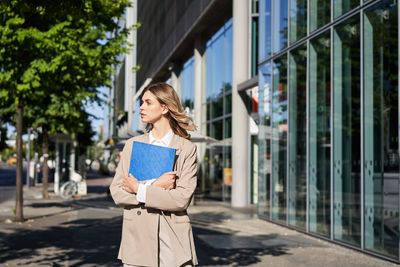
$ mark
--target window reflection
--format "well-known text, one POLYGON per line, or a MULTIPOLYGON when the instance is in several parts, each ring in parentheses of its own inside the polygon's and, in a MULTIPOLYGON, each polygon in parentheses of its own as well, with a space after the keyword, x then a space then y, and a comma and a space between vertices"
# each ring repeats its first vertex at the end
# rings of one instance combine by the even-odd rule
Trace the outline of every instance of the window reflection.
POLYGON ((269 62, 259 68, 259 95, 258 100, 259 128, 259 141, 258 139, 259 148, 258 163, 259 161, 258 172, 259 177, 258 182, 258 209, 260 214, 269 218, 270 214, 270 206, 271 162, 271 104, 271 81, 272 83, 271 74, 271 63, 269 62))
POLYGON ((307 0, 290 0, 290 42, 292 43, 300 39, 306 35, 307 33, 307 0))
POLYGON ((286 179, 287 138, 287 56, 285 55, 274 61, 273 70, 273 80, 272 103, 272 182, 272 219, 284 222, 286 221, 286 179))
POLYGON ((191 57, 184 65, 181 74, 181 98, 182 104, 184 108, 189 116, 193 117, 194 101, 194 57, 191 57))
POLYGON ((345 13, 356 7, 360 4, 360 1, 358 0, 335 0, 333 1, 334 13, 334 18, 336 18, 345 13))
POLYGON ((206 189, 205 196, 219 200, 230 201, 230 184, 225 182, 229 179, 229 174, 231 158, 230 150, 231 144, 225 140, 231 136, 231 115, 232 69, 232 20, 230 20, 207 42, 206 49, 206 108, 207 119, 206 123, 207 135, 219 141, 212 145, 208 145, 206 157, 208 161, 208 167, 205 176, 208 176, 209 180, 206 185, 206 189))
POLYGON ((360 162, 361 158, 360 109, 360 36, 359 16, 354 16, 338 26, 334 30, 334 111, 334 125, 333 129, 334 139, 333 163, 334 183, 334 238, 346 242, 359 246, 360 242, 361 213, 360 206, 360 188, 361 170, 360 162))
POLYGON ((330 22, 331 12, 331 7, 330 5, 331 1, 321 0, 309 0, 310 2, 310 32, 311 32, 325 25, 330 22))
POLYGON ((290 70, 289 107, 290 114, 289 121, 289 205, 289 224, 305 230, 306 226, 306 195, 307 191, 306 176, 306 161, 307 151, 306 146, 307 140, 307 120, 306 91, 307 63, 306 59, 307 53, 307 49, 306 44, 304 44, 291 52, 289 66, 290 70))
POLYGON ((386 0, 368 9, 364 14, 364 139, 364 178, 365 210, 364 216, 365 228, 365 248, 393 257, 398 258, 399 233, 398 229, 399 221, 399 190, 398 186, 399 174, 398 111, 398 77, 394 71, 398 69, 398 38, 397 7, 386 0))
POLYGON ((330 33, 329 31, 316 39, 310 42, 309 55, 310 56, 309 63, 309 227, 310 231, 316 233, 327 236, 330 234, 330 176, 331 130, 331 122, 330 118, 331 112, 330 95, 331 91, 330 84, 330 33))
POLYGON ((271 35, 272 30, 271 1, 273 0, 261 0, 260 3, 259 29, 259 37, 260 35, 259 42, 259 62, 260 62, 270 57, 272 52, 272 33, 271 35))
POLYGON ((288 42, 288 0, 273 0, 273 10, 274 14, 273 19, 273 31, 272 35, 273 45, 273 50, 275 53, 278 52, 286 47, 288 42))

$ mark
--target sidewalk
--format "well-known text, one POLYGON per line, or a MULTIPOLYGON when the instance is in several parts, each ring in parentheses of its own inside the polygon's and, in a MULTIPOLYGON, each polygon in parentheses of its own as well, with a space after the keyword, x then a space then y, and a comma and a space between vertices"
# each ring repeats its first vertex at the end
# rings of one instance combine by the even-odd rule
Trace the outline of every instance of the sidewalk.
MULTIPOLYGON (((27 221, 23 223, 10 222, 6 219, 13 219, 11 210, 15 204, 15 199, 6 199, 0 203, 0 266, 122 266, 116 258, 120 241, 122 218, 122 209, 115 206, 105 192, 112 178, 88 179, 88 195, 69 201, 63 201, 51 192, 49 200, 40 199, 42 187, 24 188, 24 215, 27 221)), ((200 266, 343 266, 396 266, 395 264, 349 249, 258 219, 251 210, 241 210, 233 209, 222 203, 207 201, 197 201, 195 205, 189 208, 200 266)))

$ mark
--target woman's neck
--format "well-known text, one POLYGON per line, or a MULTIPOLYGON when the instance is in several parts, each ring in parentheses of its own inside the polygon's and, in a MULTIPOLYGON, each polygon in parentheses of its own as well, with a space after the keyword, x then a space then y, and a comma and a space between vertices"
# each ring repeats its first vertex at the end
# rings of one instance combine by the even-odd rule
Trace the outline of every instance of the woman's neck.
POLYGON ((151 131, 154 138, 156 139, 160 139, 164 137, 171 129, 168 119, 167 119, 164 117, 161 118, 161 119, 154 123, 153 124, 151 131))

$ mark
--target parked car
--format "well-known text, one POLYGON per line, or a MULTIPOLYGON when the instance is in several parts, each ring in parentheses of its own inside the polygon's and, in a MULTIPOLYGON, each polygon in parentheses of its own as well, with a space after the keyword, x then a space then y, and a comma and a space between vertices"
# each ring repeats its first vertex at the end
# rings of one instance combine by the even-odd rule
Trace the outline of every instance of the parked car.
POLYGON ((7 160, 8 164, 16 164, 17 162, 17 158, 15 157, 11 157, 7 160))

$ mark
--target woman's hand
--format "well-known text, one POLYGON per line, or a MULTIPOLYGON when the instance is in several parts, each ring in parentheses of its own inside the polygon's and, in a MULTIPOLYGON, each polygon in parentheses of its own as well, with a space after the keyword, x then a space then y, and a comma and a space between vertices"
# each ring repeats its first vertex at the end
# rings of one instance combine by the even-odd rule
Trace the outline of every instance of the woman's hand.
POLYGON ((129 177, 125 177, 123 181, 122 189, 129 193, 134 193, 136 194, 138 190, 139 184, 138 180, 133 176, 130 174, 129 173, 129 177))
POLYGON ((154 181, 152 185, 164 188, 165 189, 171 189, 175 188, 176 172, 177 171, 173 171, 165 173, 156 180, 154 181))

